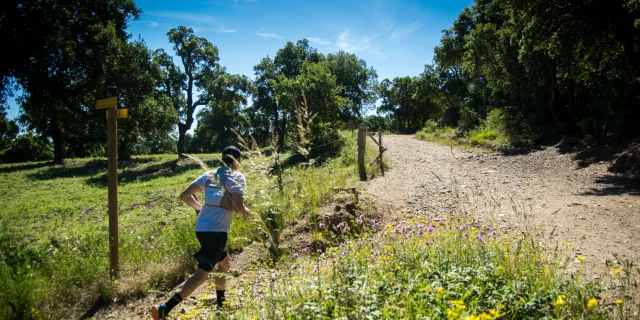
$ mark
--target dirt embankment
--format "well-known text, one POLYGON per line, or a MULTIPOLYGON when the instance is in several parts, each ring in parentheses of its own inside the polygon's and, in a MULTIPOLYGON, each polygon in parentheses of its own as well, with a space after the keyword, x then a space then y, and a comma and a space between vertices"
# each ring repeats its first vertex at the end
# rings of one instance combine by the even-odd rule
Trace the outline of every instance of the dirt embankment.
POLYGON ((640 186, 628 177, 609 172, 610 162, 600 161, 585 167, 570 154, 562 154, 553 146, 523 154, 508 156, 498 154, 466 152, 433 143, 418 141, 411 136, 385 135, 385 144, 388 148, 388 156, 392 169, 386 176, 369 182, 368 189, 378 202, 389 207, 389 214, 404 208, 407 215, 423 214, 434 217, 452 210, 466 210, 482 219, 493 221, 504 228, 526 231, 536 234, 548 244, 569 242, 574 254, 584 256, 588 274, 595 276, 604 269, 604 262, 618 259, 638 262, 640 257, 640 186))

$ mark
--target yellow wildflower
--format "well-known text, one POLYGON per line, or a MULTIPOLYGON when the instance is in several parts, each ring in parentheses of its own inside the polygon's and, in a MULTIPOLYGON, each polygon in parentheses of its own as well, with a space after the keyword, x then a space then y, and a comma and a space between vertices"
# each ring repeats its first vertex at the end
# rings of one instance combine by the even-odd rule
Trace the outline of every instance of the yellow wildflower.
POLYGON ((453 309, 449 309, 447 313, 448 319, 458 319, 459 315, 459 313, 453 309))
POLYGON ((433 289, 428 285, 427 285, 424 290, 428 292, 429 292, 433 289))
POLYGON ((493 318, 488 314, 483 312, 478 318, 480 320, 490 320, 493 318))
POLYGON ((616 304, 620 305, 623 304, 623 300, 619 299, 617 299, 616 302, 616 304))
POLYGON ((623 271, 620 269, 615 269, 614 272, 617 276, 618 275, 623 271))
POLYGON ((494 309, 490 309, 489 311, 490 315, 496 318, 498 318, 500 315, 500 313, 494 309))
POLYGON ((584 261, 584 257, 582 256, 578 256, 577 260, 580 261, 584 261))
POLYGON ((522 297, 519 298, 519 299, 522 303, 526 303, 526 300, 522 297))
POLYGON ((588 308, 592 308, 596 306, 598 303, 596 299, 594 298, 593 298, 588 301, 587 306, 588 308))
POLYGON ((555 306, 561 306, 565 304, 565 296, 563 295, 559 295, 554 303, 555 306))
POLYGON ((444 294, 446 293, 446 289, 445 291, 442 287, 440 287, 436 290, 436 294, 441 295, 439 294, 444 294))

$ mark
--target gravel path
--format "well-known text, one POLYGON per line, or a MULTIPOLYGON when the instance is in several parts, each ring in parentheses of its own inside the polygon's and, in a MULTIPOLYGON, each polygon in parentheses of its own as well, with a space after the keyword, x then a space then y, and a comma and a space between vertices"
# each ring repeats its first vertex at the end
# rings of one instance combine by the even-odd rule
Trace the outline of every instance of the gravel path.
POLYGON ((367 182, 369 192, 386 211, 390 219, 401 219, 405 216, 420 215, 435 218, 453 210, 467 209, 473 214, 503 227, 538 234, 547 245, 569 241, 574 254, 584 256, 588 274, 596 275, 604 270, 604 261, 614 261, 616 253, 619 259, 638 262, 640 255, 640 189, 621 178, 607 172, 608 163, 598 163, 585 168, 578 167, 569 154, 562 154, 552 147, 521 155, 510 156, 462 151, 438 144, 415 140, 412 136, 392 135, 383 137, 383 143, 388 149, 387 155, 392 169, 383 177, 367 182))

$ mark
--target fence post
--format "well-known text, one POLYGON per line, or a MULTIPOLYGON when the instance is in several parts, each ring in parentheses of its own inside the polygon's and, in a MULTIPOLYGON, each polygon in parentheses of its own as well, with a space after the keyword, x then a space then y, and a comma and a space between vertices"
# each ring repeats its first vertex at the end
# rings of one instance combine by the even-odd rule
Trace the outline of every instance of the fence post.
POLYGON ((366 139, 367 133, 367 128, 361 125, 358 132, 358 161, 360 180, 365 181, 367 180, 367 176, 365 164, 366 139))
POLYGON ((383 153, 382 138, 382 130, 380 126, 379 128, 378 135, 379 155, 379 164, 382 177, 383 175, 384 177, 383 157, 383 153))

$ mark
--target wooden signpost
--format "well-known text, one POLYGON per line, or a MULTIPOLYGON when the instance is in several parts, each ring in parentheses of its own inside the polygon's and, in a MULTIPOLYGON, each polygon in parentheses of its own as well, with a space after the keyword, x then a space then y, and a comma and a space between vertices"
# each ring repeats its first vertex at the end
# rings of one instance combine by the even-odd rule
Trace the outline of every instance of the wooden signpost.
POLYGON ((117 109, 118 104, 117 91, 116 87, 108 87, 107 92, 108 99, 98 100, 96 104, 96 109, 107 109, 108 133, 107 145, 108 153, 108 199, 109 221, 109 237, 110 259, 110 273, 112 278, 118 277, 119 265, 118 225, 118 208, 117 185, 118 180, 117 163, 117 118, 125 118, 128 116, 127 109, 117 109))

